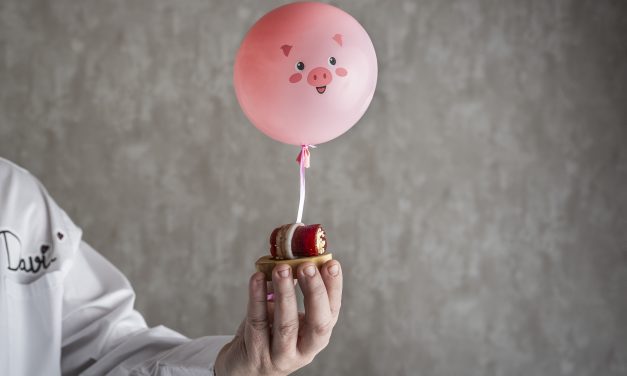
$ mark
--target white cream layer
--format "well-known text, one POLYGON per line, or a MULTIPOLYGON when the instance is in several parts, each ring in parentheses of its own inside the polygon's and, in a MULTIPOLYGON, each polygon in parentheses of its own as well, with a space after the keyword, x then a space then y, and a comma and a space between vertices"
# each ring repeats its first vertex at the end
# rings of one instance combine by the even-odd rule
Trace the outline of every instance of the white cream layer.
POLYGON ((295 258, 293 254, 292 247, 292 239, 296 228, 300 227, 305 225, 302 223, 294 223, 290 225, 289 226, 286 232, 283 244, 283 257, 287 258, 288 259, 293 259, 295 258))

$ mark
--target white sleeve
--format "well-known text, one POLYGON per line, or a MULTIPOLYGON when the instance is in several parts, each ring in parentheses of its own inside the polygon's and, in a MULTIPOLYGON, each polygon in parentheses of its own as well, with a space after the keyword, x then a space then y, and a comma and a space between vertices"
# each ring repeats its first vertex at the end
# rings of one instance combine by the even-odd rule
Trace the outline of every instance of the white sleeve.
POLYGON ((127 279, 110 263, 85 242, 80 242, 69 271, 64 280, 62 339, 62 371, 64 375, 174 375, 213 375, 213 365, 218 352, 225 344, 231 340, 233 336, 209 336, 191 340, 182 335, 163 326, 148 328, 142 316, 133 307, 135 295, 127 279))

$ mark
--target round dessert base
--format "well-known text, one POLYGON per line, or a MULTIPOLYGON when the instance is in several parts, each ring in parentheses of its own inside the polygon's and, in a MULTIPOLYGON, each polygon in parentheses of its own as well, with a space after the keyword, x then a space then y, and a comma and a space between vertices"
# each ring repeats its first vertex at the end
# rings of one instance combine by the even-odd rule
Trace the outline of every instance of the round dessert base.
POLYGON ((275 259, 271 256, 267 255, 258 259, 255 264, 256 270, 264 273, 267 281, 272 281, 272 272, 275 266, 282 264, 287 264, 292 268, 293 278, 297 279, 296 273, 298 265, 299 265, 305 262, 311 262, 315 264, 318 269, 326 262, 332 259, 332 253, 325 253, 321 255, 310 257, 304 257, 293 259, 275 259))

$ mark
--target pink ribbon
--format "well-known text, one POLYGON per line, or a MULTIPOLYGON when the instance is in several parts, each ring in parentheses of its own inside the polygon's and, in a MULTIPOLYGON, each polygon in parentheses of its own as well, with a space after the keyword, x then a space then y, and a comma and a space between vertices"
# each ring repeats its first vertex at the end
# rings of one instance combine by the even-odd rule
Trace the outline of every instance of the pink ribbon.
POLYGON ((301 150, 296 159, 299 164, 300 170, 300 190, 299 205, 296 223, 302 223, 302 218, 304 206, 305 196, 306 191, 305 174, 305 169, 310 167, 310 156, 309 147, 314 148, 316 147, 313 145, 301 145, 301 150))

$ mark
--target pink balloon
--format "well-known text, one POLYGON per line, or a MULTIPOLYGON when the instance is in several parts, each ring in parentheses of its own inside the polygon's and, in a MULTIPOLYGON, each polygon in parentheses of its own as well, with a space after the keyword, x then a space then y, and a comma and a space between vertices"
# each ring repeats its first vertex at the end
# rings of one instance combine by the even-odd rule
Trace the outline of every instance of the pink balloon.
POLYGON ((377 63, 375 51, 367 32, 353 17, 341 10, 328 4, 312 2, 301 2, 282 6, 271 11, 256 22, 245 37, 236 56, 234 71, 234 86, 239 103, 247 117, 258 129, 275 140, 294 145, 319 144, 335 138, 347 131, 361 118, 372 100, 377 80, 377 63))

